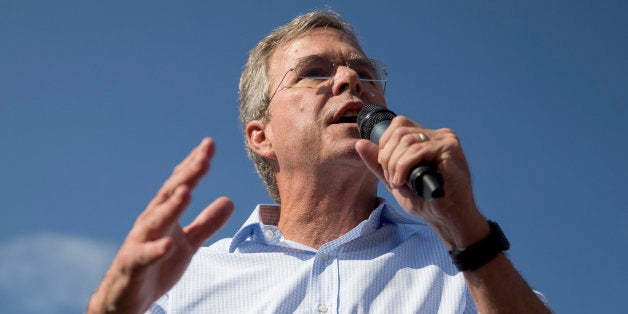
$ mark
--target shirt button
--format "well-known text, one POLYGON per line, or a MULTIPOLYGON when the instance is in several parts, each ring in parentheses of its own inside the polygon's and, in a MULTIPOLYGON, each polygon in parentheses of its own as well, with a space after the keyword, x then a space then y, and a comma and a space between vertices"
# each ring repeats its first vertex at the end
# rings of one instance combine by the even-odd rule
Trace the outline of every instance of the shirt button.
POLYGON ((324 313, 325 313, 329 310, 328 309, 326 306, 327 305, 322 304, 321 303, 318 307, 319 312, 324 313))
POLYGON ((325 253, 321 253, 320 256, 323 261, 327 261, 329 259, 329 255, 325 253))
POLYGON ((270 239, 274 237, 274 232, 271 230, 266 230, 264 233, 264 235, 266 239, 270 239))

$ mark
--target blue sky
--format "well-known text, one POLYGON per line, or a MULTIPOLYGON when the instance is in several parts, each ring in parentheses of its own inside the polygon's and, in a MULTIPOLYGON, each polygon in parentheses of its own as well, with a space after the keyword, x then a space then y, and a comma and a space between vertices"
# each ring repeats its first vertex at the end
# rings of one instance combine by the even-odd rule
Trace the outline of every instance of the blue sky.
POLYGON ((625 191, 628 174, 626 141, 628 110, 628 9, 624 1, 452 1, 360 2, 286 1, 190 1, 184 2, 144 1, 0 1, 0 193, 2 216, 0 220, 0 313, 57 313, 80 312, 133 222, 177 162, 206 135, 215 138, 218 150, 210 173, 194 193, 194 200, 181 222, 187 223, 204 205, 222 194, 232 197, 237 209, 226 227, 213 238, 227 237, 234 233, 257 203, 271 202, 245 154, 237 117, 237 84, 248 50, 269 31, 300 13, 323 8, 333 8, 353 23, 368 54, 387 63, 389 75, 387 94, 389 107, 432 128, 449 127, 459 134, 472 169, 477 202, 488 217, 501 223, 512 244, 511 257, 532 287, 543 292, 559 313, 616 313, 625 311, 625 288, 628 283, 628 211, 625 191))

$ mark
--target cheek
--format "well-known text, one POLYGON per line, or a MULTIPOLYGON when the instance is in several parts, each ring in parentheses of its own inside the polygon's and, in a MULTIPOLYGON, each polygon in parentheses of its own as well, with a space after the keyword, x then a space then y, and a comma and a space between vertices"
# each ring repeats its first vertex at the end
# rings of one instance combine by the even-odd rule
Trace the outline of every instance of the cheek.
POLYGON ((322 113, 322 108, 325 104, 326 99, 325 95, 311 94, 316 91, 301 89, 290 89, 285 91, 281 95, 277 95, 271 107, 271 122, 272 120, 275 135, 278 140, 289 142, 292 147, 303 147, 303 145, 315 145, 316 140, 320 141, 324 117, 322 113))
POLYGON ((384 96, 381 92, 371 92, 368 99, 367 103, 369 103, 386 106, 386 100, 384 96))
POLYGON ((295 96, 282 98, 273 109, 275 110, 271 111, 272 119, 277 118, 277 122, 283 127, 284 135, 285 136, 300 130, 304 131, 314 126, 317 122, 318 118, 316 112, 317 104, 305 99, 300 95, 299 96, 293 95, 295 96))
POLYGON ((311 117, 309 116, 305 106, 297 105, 292 106, 286 106, 282 108, 276 108, 275 112, 270 114, 272 114, 270 123, 272 130, 273 136, 272 140, 274 144, 279 145, 285 144, 290 145, 303 141, 309 132, 311 117))

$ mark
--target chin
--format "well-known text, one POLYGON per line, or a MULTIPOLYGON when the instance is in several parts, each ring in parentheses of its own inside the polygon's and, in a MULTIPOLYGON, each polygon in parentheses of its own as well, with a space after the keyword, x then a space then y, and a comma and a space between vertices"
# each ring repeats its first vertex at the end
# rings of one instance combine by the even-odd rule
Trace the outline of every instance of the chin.
POLYGON ((346 141, 346 145, 339 149, 339 157, 347 160, 351 162, 352 163, 356 162, 356 166, 362 167, 366 167, 363 160, 355 149, 355 143, 356 143, 358 139, 349 139, 346 141))

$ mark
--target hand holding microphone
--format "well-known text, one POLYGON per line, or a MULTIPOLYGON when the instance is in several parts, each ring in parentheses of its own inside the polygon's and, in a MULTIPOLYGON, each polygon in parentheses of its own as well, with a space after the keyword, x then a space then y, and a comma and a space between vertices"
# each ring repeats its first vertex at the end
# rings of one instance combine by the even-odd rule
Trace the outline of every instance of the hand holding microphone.
MULTIPOLYGON (((444 193, 442 176, 438 173, 437 168, 433 165, 422 162, 411 171, 406 183, 415 194, 429 200, 443 197, 444 193)), ((378 145, 380 138, 389 125, 396 114, 382 106, 374 105, 366 105, 360 112, 357 119, 358 128, 362 139, 368 139, 378 145)), ((420 133, 419 135, 423 141, 429 140, 426 134, 420 133)))

